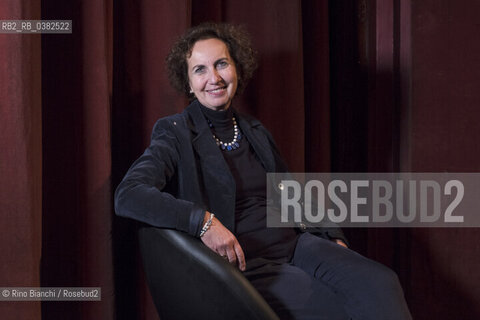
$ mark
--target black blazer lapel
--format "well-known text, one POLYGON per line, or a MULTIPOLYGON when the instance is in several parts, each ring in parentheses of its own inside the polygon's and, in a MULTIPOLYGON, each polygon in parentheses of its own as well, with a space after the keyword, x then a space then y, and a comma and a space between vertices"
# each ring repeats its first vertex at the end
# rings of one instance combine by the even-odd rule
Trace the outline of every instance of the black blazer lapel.
POLYGON ((225 226, 232 231, 234 227, 235 199, 235 181, 223 156, 220 150, 212 137, 212 133, 196 100, 185 109, 192 122, 191 130, 193 135, 192 142, 193 148, 198 157, 196 161, 199 161, 201 178, 206 190, 208 200, 207 209, 214 213, 225 226))

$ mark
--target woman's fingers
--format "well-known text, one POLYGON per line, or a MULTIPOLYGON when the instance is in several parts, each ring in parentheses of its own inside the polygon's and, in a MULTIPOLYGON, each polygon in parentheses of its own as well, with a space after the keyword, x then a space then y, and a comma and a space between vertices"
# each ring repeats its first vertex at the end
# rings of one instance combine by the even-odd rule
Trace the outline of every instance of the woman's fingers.
POLYGON ((207 247, 214 251, 226 259, 233 264, 238 265, 239 269, 243 271, 245 270, 245 259, 243 251, 236 237, 215 218, 214 218, 211 226, 201 239, 207 247))
POLYGON ((238 266, 241 271, 245 271, 246 265, 245 258, 243 250, 237 240, 235 246, 234 244, 234 248, 237 258, 238 266))
POLYGON ((226 255, 228 258, 228 260, 231 264, 238 265, 238 267, 241 271, 245 271, 246 265, 245 258, 243 250, 240 245, 238 241, 235 239, 233 243, 233 246, 229 246, 226 250, 226 255))
POLYGON ((227 248, 226 250, 226 254, 228 258, 229 263, 234 264, 236 264, 237 258, 235 252, 232 248, 227 248))
POLYGON ((335 239, 335 242, 340 245, 346 248, 348 248, 347 244, 342 240, 340 239, 335 239))

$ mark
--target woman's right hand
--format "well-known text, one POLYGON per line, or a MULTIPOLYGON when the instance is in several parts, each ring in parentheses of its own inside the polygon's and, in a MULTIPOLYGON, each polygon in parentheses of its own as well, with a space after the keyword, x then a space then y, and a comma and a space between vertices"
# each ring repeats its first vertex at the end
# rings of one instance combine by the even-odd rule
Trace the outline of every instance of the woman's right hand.
MULTIPOLYGON (((237 239, 215 216, 210 227, 201 238, 200 238, 205 245, 218 254, 229 261, 232 264, 238 265, 238 267, 241 271, 245 271, 246 265, 244 254, 242 249, 237 239)), ((203 225, 207 222, 210 216, 210 212, 207 211, 205 215, 203 225)))

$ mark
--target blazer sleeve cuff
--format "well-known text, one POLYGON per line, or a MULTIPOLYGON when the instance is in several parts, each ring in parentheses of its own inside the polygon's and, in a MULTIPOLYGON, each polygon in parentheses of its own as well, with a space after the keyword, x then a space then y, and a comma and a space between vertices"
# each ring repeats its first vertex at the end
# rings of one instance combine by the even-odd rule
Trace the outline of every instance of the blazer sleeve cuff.
POLYGON ((183 231, 193 236, 198 237, 200 233, 202 226, 203 219, 205 214, 205 210, 198 205, 193 203, 189 211, 185 211, 178 214, 176 224, 176 229, 183 231))
POLYGON ((206 210, 199 206, 195 204, 194 203, 190 217, 190 234, 196 237, 199 237, 200 235, 201 230, 203 226, 203 222, 206 210))

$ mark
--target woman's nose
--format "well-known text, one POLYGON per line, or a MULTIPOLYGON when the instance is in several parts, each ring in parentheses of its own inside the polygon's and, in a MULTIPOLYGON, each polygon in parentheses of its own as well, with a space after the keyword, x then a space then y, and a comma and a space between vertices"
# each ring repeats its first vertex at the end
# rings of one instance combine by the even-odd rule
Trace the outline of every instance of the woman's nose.
POLYGON ((222 79, 220 75, 216 69, 214 68, 211 73, 210 76, 210 81, 212 84, 220 82, 222 79))

